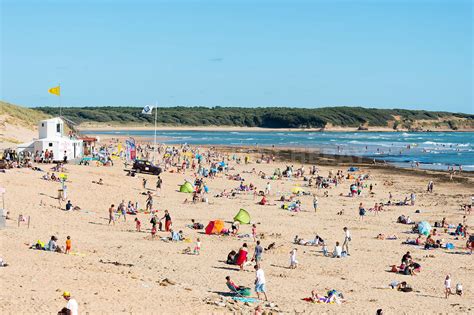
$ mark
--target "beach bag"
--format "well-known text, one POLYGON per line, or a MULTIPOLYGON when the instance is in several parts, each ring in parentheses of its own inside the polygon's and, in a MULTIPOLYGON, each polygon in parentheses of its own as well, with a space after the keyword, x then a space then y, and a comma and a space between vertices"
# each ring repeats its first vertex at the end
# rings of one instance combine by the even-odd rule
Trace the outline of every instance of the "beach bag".
POLYGON ((454 244, 450 243, 447 243, 446 245, 446 249, 454 249, 454 244))

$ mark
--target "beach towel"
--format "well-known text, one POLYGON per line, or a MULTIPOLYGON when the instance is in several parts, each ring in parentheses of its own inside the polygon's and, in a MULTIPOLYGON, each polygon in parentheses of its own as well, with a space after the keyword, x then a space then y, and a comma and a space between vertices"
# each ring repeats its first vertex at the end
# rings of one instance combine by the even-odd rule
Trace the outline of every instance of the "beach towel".
POLYGON ((245 303, 245 302, 252 303, 258 302, 259 300, 254 298, 240 297, 233 297, 232 299, 236 301, 239 301, 245 303))

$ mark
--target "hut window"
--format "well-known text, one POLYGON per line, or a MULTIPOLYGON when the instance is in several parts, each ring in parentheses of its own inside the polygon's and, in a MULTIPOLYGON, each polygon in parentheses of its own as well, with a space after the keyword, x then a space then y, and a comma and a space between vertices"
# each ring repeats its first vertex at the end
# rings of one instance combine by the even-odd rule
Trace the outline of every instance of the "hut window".
POLYGON ((53 145, 53 143, 49 143, 49 147, 52 147, 53 145))
POLYGON ((60 125, 58 122, 57 127, 57 131, 59 134, 60 130, 60 125))

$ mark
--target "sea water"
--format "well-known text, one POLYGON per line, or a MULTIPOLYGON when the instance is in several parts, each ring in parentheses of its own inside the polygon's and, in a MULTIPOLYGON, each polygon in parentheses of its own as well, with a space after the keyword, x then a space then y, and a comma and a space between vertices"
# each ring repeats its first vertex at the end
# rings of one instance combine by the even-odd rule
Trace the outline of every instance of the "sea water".
MULTIPOLYGON (((316 132, 294 131, 202 131, 169 130, 156 132, 161 142, 172 145, 182 144, 203 145, 227 145, 256 147, 266 146, 303 148, 311 150, 317 150, 322 153, 329 154, 359 156, 386 162, 402 167, 412 167, 417 161, 420 168, 445 170, 455 165, 457 170, 461 164, 464 171, 474 171, 474 132, 316 132)), ((102 130, 98 131, 90 130, 87 134, 139 137, 153 137, 154 130, 102 130)))

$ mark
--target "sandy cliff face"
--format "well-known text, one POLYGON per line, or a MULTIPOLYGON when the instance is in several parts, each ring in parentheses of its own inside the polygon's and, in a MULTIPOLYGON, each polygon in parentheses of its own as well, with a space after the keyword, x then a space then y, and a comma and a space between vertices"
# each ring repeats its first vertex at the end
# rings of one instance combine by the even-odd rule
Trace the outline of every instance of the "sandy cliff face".
POLYGON ((37 122, 43 119, 48 118, 48 116, 38 111, 14 105, 0 101, 0 149, 3 149, 16 146, 17 144, 30 141, 34 138, 38 138, 37 129, 37 122))

